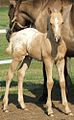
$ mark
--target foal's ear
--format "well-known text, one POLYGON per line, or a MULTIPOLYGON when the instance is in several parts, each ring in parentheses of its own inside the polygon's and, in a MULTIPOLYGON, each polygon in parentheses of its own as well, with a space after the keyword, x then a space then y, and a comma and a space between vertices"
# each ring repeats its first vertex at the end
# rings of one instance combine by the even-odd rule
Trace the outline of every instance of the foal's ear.
POLYGON ((52 12, 52 11, 49 7, 48 10, 49 16, 52 12))
POLYGON ((16 5, 16 0, 9 0, 9 3, 15 7, 16 5))

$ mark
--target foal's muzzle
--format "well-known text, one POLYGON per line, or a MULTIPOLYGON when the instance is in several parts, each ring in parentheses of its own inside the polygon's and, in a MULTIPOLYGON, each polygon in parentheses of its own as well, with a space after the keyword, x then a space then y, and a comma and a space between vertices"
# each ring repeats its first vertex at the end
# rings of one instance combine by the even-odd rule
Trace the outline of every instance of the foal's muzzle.
POLYGON ((60 42, 61 38, 60 36, 56 37, 55 38, 56 42, 60 42))

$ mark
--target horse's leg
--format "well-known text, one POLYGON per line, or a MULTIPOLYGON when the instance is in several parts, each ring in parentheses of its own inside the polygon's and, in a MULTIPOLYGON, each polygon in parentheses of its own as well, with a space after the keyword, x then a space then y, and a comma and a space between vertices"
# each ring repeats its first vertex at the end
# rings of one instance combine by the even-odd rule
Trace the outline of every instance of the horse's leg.
POLYGON ((63 106, 64 104, 66 114, 71 114, 71 111, 68 105, 68 102, 66 96, 65 86, 65 82, 64 71, 64 67, 65 63, 64 59, 60 60, 59 60, 56 65, 57 65, 59 76, 59 78, 60 82, 59 80, 61 89, 62 101, 63 106))
POLYGON ((53 115, 52 105, 51 98, 51 93, 53 85, 52 73, 53 63, 51 60, 52 59, 46 59, 44 60, 45 66, 47 77, 47 84, 48 96, 46 106, 47 104, 48 110, 48 115, 54 116, 53 115))
POLYGON ((72 85, 72 84, 70 76, 68 72, 68 68, 67 64, 68 66, 67 61, 68 63, 67 56, 65 59, 65 63, 64 72, 66 84, 67 90, 68 93, 70 89, 72 85))
POLYGON ((43 87, 43 91, 42 95, 39 99, 39 101, 42 101, 46 103, 48 94, 47 91, 47 79, 45 67, 44 62, 43 65, 43 76, 44 80, 43 87))
POLYGON ((28 57, 25 58, 18 72, 18 101, 22 109, 26 109, 26 107, 24 103, 23 94, 23 82, 26 71, 30 64, 32 59, 28 56, 28 57))
MULTIPOLYGON (((46 14, 40 14, 36 20, 35 23, 35 25, 37 29, 38 30, 43 33, 46 33, 47 31, 47 21, 46 14), (43 19, 42 20, 42 18, 43 18, 43 19)), ((45 68, 44 62, 43 64, 43 74, 44 80, 43 87, 43 91, 42 95, 39 99, 39 101, 42 101, 46 103, 47 99, 47 78, 45 68)))
POLYGON ((8 101, 8 97, 10 84, 14 74, 14 72, 19 62, 17 59, 13 59, 13 60, 8 70, 6 81, 6 87, 5 94, 3 100, 3 110, 6 111, 7 109, 8 101))

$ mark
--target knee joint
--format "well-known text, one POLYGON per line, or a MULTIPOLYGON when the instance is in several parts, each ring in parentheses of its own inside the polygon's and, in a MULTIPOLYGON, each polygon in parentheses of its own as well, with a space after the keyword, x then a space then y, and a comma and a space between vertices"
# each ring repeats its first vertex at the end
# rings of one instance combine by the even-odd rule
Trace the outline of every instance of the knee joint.
POLYGON ((60 81, 60 86, 61 88, 65 88, 65 81, 60 81))
POLYGON ((47 86, 50 88, 52 88, 54 83, 54 81, 49 81, 48 83, 47 81, 47 86))

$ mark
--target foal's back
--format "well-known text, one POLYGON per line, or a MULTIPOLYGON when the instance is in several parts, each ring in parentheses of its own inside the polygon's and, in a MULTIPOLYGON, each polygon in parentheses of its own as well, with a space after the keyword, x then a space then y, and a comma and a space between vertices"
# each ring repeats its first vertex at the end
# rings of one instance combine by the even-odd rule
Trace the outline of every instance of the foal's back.
POLYGON ((24 56, 26 52, 28 54, 30 55, 30 56, 38 60, 42 60, 42 56, 46 56, 47 51, 49 51, 50 54, 50 43, 48 37, 47 39, 47 34, 46 33, 44 34, 33 28, 27 28, 25 29, 20 31, 13 34, 10 41, 13 41, 13 52, 16 53, 17 52, 18 54, 20 50, 21 53, 23 53, 22 50, 24 51, 24 56))

